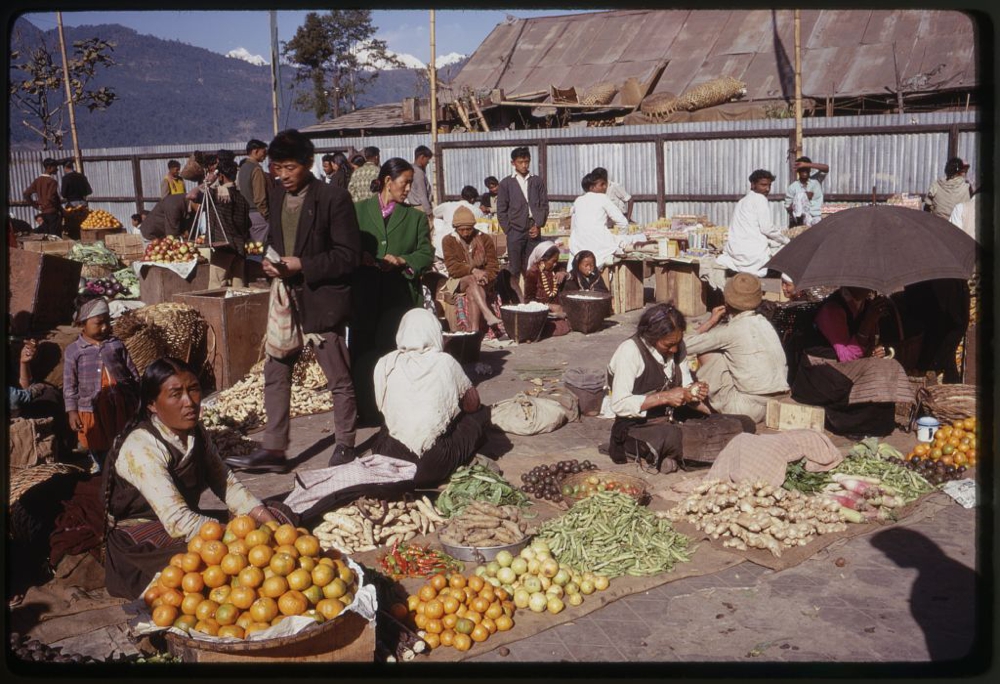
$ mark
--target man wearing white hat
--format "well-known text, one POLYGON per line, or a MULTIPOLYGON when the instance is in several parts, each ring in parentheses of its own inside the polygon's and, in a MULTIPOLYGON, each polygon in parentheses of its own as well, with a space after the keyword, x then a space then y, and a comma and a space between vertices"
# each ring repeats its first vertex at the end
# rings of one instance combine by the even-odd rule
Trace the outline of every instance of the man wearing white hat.
POLYGON ((725 305, 714 308, 711 317, 695 331, 684 338, 688 354, 698 354, 698 378, 710 386, 708 400, 713 410, 720 413, 746 415, 758 422, 765 419, 767 400, 788 390, 786 357, 775 329, 767 319, 755 312, 762 300, 762 290, 759 278, 748 273, 738 273, 726 285, 724 291, 725 305), (727 315, 729 321, 720 324, 727 315))

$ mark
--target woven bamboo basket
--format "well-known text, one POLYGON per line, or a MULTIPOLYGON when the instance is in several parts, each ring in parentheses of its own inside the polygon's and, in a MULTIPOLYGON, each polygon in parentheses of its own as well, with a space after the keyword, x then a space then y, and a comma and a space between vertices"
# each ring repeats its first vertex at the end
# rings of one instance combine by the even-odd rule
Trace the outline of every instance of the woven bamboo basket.
POLYGON ((541 334, 549 315, 548 309, 536 311, 521 311, 504 306, 501 310, 501 316, 505 332, 515 341, 519 343, 538 340, 541 334))
POLYGON ((59 463, 47 463, 13 470, 10 475, 10 488, 9 505, 16 503, 24 493, 36 485, 46 481, 57 475, 83 472, 83 468, 71 464, 59 463))
POLYGON ((585 90, 580 102, 582 105, 602 105, 610 103, 618 91, 617 87, 612 83, 608 82, 598 82, 585 90))
POLYGON ((677 108, 677 97, 673 93, 665 92, 650 95, 644 98, 640 104, 640 111, 646 116, 654 119, 663 118, 673 113, 677 108))
POLYGON ((173 302, 163 302, 135 310, 135 315, 145 322, 154 324, 163 330, 168 355, 187 361, 199 369, 205 359, 208 325, 199 312, 190 306, 173 302))
POLYGON ((943 384, 919 388, 916 394, 918 407, 922 407, 934 417, 944 422, 951 422, 977 416, 976 386, 961 384, 943 384))
POLYGON ((108 266, 100 264, 83 264, 81 270, 81 276, 90 279, 105 278, 111 275, 116 269, 115 267, 108 266))
POLYGON ((602 328, 604 320, 612 313, 612 295, 608 293, 584 292, 564 292, 560 299, 571 328, 586 335, 602 328))
POLYGON ((698 85, 684 92, 678 99, 677 108, 688 111, 692 111, 725 103, 746 93, 746 83, 728 76, 723 76, 698 85))
POLYGON ((157 325, 148 322, 137 316, 135 311, 127 311, 112 325, 115 336, 122 340, 138 372, 141 376, 148 365, 154 361, 166 355, 168 351, 164 331, 157 325))

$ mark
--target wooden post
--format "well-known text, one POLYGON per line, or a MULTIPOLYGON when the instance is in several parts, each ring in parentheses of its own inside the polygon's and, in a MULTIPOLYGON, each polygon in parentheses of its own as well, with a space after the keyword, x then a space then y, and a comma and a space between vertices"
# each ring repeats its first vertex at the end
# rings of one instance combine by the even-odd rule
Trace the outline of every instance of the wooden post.
POLYGON ((490 128, 486 119, 478 103, 477 97, 473 94, 470 98, 472 104, 476 112, 480 119, 481 124, 483 131, 490 132, 490 128))
POLYGON ((661 138, 654 138, 657 175, 656 181, 657 185, 656 195, 657 209, 657 218, 666 218, 665 207, 665 152, 664 147, 665 141, 661 138))
POLYGON ((78 171, 83 172, 82 157, 79 145, 78 136, 75 118, 75 107, 73 102, 70 84, 70 79, 61 12, 56 12, 58 33, 62 62, 63 79, 66 95, 76 167, 78 171))
POLYGON ((795 157, 797 158, 802 155, 802 105, 801 82, 801 55, 800 32, 800 10, 796 9, 794 12, 794 68, 795 72, 794 76, 795 92, 795 118, 796 122, 795 129, 795 157))
POLYGON ((136 195, 136 213, 141 214, 144 209, 144 200, 142 184, 140 157, 134 154, 131 158, 133 178, 136 195))
POLYGON ((437 86, 436 77, 436 35, 435 10, 431 8, 429 17, 430 21, 430 62, 428 67, 429 71, 430 101, 430 122, 432 147, 435 151, 435 155, 432 160, 433 168, 433 185, 437 194, 437 202, 442 202, 444 198, 439 170, 437 147, 437 103, 436 90, 437 86))
POLYGON ((280 98, 279 79, 280 69, 278 53, 278 36, 276 16, 276 10, 269 10, 270 22, 271 66, 272 108, 272 123, 274 136, 279 132, 279 114, 280 98))

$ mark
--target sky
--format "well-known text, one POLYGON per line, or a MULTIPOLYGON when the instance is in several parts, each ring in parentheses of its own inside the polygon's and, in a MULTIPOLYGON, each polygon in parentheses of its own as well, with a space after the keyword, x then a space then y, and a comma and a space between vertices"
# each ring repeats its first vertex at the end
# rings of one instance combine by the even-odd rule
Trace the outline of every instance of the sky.
MULTIPOLYGON (((259 55, 270 61, 270 33, 268 12, 261 10, 238 11, 63 11, 63 24, 70 27, 114 23, 131 28, 140 33, 182 42, 223 54, 242 46, 252 55, 259 55)), ((436 10, 436 53, 438 57, 454 52, 470 56, 496 25, 503 22, 508 15, 520 18, 571 14, 575 11, 565 9, 528 11, 516 9, 508 11, 454 10, 436 10)), ((426 64, 430 59, 429 10, 374 10, 373 23, 378 29, 376 37, 386 41, 391 51, 412 55, 426 64)), ((279 41, 289 41, 306 17, 307 11, 277 11, 279 41)), ((25 14, 26 18, 43 31, 56 27, 55 12, 25 14)))

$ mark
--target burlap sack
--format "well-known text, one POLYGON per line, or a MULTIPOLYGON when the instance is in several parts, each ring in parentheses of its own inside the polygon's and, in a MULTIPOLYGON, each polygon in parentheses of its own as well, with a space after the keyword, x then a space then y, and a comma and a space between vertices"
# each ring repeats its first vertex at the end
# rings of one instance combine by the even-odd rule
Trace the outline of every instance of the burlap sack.
POLYGON ((8 463, 11 469, 29 467, 42 463, 54 462, 56 456, 57 444, 54 431, 55 427, 53 417, 35 419, 23 418, 16 418, 11 421, 9 431, 8 463))
POLYGON ((304 345, 304 340, 301 328, 293 302, 293 297, 287 285, 279 278, 275 278, 272 283, 269 301, 268 319, 265 340, 265 350, 268 355, 276 359, 286 358, 301 351, 304 345))
POLYGON ((562 405, 553 399, 538 397, 531 397, 523 393, 518 393, 515 397, 499 402, 492 407, 491 420, 494 425, 505 432, 521 435, 534 435, 553 431, 567 422, 567 415, 562 405))

